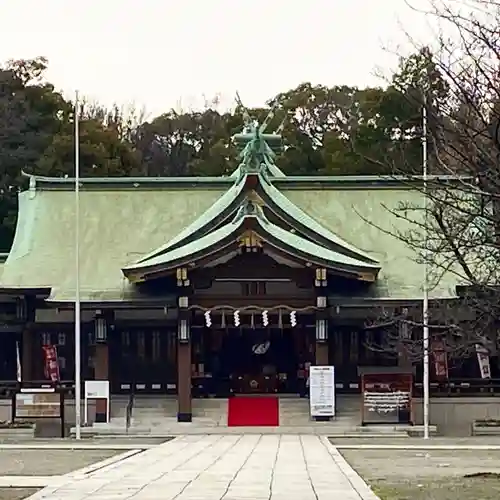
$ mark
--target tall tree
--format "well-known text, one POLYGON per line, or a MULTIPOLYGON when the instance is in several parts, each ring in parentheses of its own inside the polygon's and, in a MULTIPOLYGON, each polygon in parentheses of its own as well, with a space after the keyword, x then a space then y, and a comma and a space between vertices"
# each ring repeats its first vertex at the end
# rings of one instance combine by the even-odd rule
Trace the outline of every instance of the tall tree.
MULTIPOLYGON (((104 121, 99 116, 92 118, 84 115, 79 123, 80 168, 82 176, 105 177, 122 176, 137 176, 141 174, 140 161, 140 155, 134 148, 128 137, 124 136, 126 123, 121 121, 117 121, 109 123, 104 121)), ((74 130, 74 115, 72 111, 61 120, 59 131, 52 135, 50 142, 44 150, 36 164, 35 173, 50 176, 74 176, 75 139, 74 130)))
POLYGON ((0 233, 0 250, 7 251, 10 247, 13 235, 17 209, 17 194, 22 184, 21 169, 32 170, 51 141, 54 134, 59 132, 61 124, 61 115, 67 112, 68 107, 61 95, 55 91, 53 86, 43 81, 43 76, 47 63, 43 57, 31 60, 10 61, 0 68, 0 233))
POLYGON ((235 126, 233 122, 240 122, 239 118, 229 114, 221 114, 216 110, 209 108, 199 112, 181 113, 172 110, 143 125, 138 129, 134 142, 143 157, 142 169, 143 175, 152 176, 215 175, 224 175, 230 173, 233 163, 233 158, 229 151, 231 134, 235 126))
POLYGON ((407 102, 393 86, 387 89, 379 88, 368 88, 362 89, 346 86, 337 86, 330 88, 323 86, 313 86, 309 82, 280 95, 275 98, 291 118, 289 126, 284 131, 289 147, 281 159, 281 167, 288 173, 315 175, 354 175, 387 174, 393 172, 397 169, 409 170, 401 165, 402 151, 407 149, 408 135, 404 132, 409 128, 407 102))
MULTIPOLYGON (((466 350, 474 350, 477 344, 482 344, 492 352, 496 352, 499 340, 500 268, 498 264, 500 257, 500 116, 499 109, 500 13, 494 1, 470 0, 465 10, 462 3, 435 1, 432 13, 458 36, 444 42, 436 40, 436 49, 432 55, 425 47, 403 68, 398 81, 402 89, 410 89, 414 95, 412 102, 420 100, 420 107, 425 106, 429 118, 428 143, 431 149, 430 166, 436 173, 454 176, 454 182, 431 178, 424 193, 427 203, 403 203, 393 211, 394 215, 409 222, 412 229, 394 234, 415 250, 418 260, 428 264, 430 289, 441 280, 445 273, 452 273, 457 281, 461 310, 459 315, 456 308, 437 300, 430 326, 447 326, 452 335, 435 334, 440 340, 450 342, 446 350, 457 353, 457 341, 461 348, 461 355, 466 350), (436 73, 445 83, 436 85, 436 73)), ((413 337, 415 350, 422 354, 421 335, 413 337)), ((422 330, 422 323, 419 319, 417 330, 422 330)))
MULTIPOLYGON (((17 195, 24 182, 22 171, 43 175, 70 176, 74 175, 74 105, 64 99, 44 77, 48 62, 43 57, 30 60, 10 61, 0 68, 0 251, 9 251, 12 242, 17 214, 17 195)), ((140 155, 134 148, 129 136, 133 129, 116 111, 90 114, 84 105, 80 126, 81 130, 80 143, 82 175, 114 176, 140 175, 140 155)))

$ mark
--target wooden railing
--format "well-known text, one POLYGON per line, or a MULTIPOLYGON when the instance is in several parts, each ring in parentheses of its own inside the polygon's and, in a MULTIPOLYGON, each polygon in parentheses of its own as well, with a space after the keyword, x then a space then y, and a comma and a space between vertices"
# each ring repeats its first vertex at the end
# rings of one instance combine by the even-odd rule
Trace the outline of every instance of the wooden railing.
MULTIPOLYGON (((70 396, 74 396, 75 383, 74 380, 63 380, 55 384, 47 380, 32 380, 19 382, 15 380, 0 380, 0 399, 9 399, 14 392, 18 392, 22 388, 49 388, 56 387, 57 389, 64 390, 65 393, 70 396)), ((83 390, 83 384, 82 386, 82 392, 83 390)))

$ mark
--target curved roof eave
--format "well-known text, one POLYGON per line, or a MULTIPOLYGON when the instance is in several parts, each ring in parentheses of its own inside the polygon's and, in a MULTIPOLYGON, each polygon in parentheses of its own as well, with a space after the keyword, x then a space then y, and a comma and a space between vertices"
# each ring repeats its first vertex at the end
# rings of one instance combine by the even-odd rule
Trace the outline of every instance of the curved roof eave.
POLYGON ((176 236, 164 245, 145 255, 135 262, 140 263, 146 261, 182 246, 184 242, 201 231, 207 226, 220 216, 222 220, 230 215, 230 213, 225 213, 240 196, 243 191, 245 183, 244 180, 245 176, 242 176, 200 217, 194 221, 176 236))
POLYGON ((242 226, 244 218, 237 221, 233 221, 210 233, 196 240, 191 241, 182 246, 179 246, 158 255, 155 255, 147 259, 143 259, 135 263, 122 268, 122 271, 126 274, 129 272, 160 266, 172 262, 187 258, 196 253, 200 253, 232 235, 237 230, 242 226))
POLYGON ((381 268, 380 264, 368 263, 321 246, 302 237, 294 233, 289 232, 273 224, 266 219, 258 218, 259 224, 263 229, 267 233, 278 240, 283 242, 289 247, 296 250, 301 253, 309 255, 310 261, 317 261, 318 256, 323 261, 337 264, 351 268, 358 268, 368 272, 378 272, 381 268))
POLYGON ((380 269, 379 265, 358 260, 353 258, 323 247, 300 236, 289 232, 273 224, 267 220, 262 212, 256 214, 237 217, 231 222, 197 240, 193 241, 164 253, 123 268, 122 270, 125 275, 138 271, 150 269, 171 263, 185 261, 195 254, 199 255, 205 252, 210 252, 210 248, 228 239, 235 241, 237 237, 236 233, 243 228, 245 219, 251 218, 257 222, 259 229, 256 231, 263 240, 290 255, 297 254, 303 259, 341 271, 356 272, 368 272, 376 275, 380 269), (283 246, 276 243, 281 242, 283 246))
MULTIPOLYGON (((379 265, 379 262, 367 253, 350 244, 327 229, 292 202, 266 179, 260 184, 268 199, 283 213, 293 218, 299 225, 308 231, 312 231, 318 235, 322 239, 346 250, 354 257, 372 264, 379 265)), ((268 208, 273 209, 272 204, 268 208)))

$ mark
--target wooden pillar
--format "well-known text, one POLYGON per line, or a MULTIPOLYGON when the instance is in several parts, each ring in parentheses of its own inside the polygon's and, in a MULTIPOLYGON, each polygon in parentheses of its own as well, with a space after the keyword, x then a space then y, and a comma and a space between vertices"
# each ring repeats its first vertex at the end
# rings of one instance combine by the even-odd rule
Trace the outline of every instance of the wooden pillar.
MULTIPOLYGON (((101 342, 96 344, 95 349, 94 366, 95 372, 95 380, 108 380, 109 374, 109 368, 108 343, 101 342)), ((107 414, 107 401, 104 399, 96 399, 96 409, 95 422, 102 423, 109 421, 109 417, 107 414)))
POLYGON ((178 393, 178 409, 177 418, 178 422, 191 422, 192 420, 191 378, 191 343, 183 343, 179 341, 177 357, 178 361, 178 381, 177 385, 178 393))
POLYGON ((20 349, 21 365, 21 374, 23 382, 33 380, 34 373, 33 362, 34 351, 36 347, 35 337, 35 333, 33 330, 33 324, 35 323, 36 311, 36 301, 34 297, 22 297, 17 300, 16 309, 16 316, 18 320, 25 323, 22 333, 20 349))
MULTIPOLYGON (((319 311, 316 318, 315 338, 315 366, 328 366, 329 364, 328 328, 328 322, 325 311, 319 311)), ((327 415, 315 415, 314 418, 317 421, 330 421, 332 414, 327 415)))
POLYGON ((178 407, 177 418, 178 422, 192 422, 192 392, 191 369, 191 338, 190 323, 189 296, 191 293, 191 285, 186 268, 181 268, 177 270, 177 286, 179 287, 178 310, 177 351, 177 367, 178 371, 177 382, 178 407))
POLYGON ((315 351, 315 364, 318 366, 325 366, 329 365, 329 352, 328 345, 329 344, 316 341, 315 351))
POLYGON ((325 366, 329 365, 328 327, 328 315, 327 308, 328 302, 326 294, 326 288, 328 284, 326 269, 320 268, 316 270, 315 276, 316 306, 318 309, 316 316, 316 321, 315 338, 316 342, 315 349, 315 364, 319 366, 325 366))

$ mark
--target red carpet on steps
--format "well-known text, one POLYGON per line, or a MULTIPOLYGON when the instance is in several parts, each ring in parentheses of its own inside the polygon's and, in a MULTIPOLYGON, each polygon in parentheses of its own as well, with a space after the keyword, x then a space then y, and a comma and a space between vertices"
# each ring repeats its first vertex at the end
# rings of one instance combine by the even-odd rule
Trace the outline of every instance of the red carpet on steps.
POLYGON ((228 399, 228 426, 279 426, 279 401, 277 397, 242 397, 236 396, 228 399))

